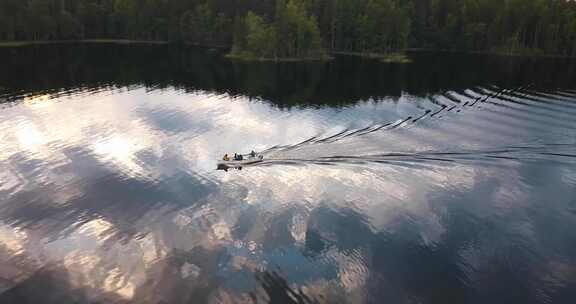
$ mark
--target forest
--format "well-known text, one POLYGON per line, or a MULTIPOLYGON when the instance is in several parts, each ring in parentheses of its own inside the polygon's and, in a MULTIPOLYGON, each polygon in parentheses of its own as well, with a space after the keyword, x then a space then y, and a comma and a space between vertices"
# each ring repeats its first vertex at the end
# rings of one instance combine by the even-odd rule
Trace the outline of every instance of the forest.
POLYGON ((317 58, 335 52, 387 54, 408 49, 475 51, 514 54, 576 56, 576 2, 567 0, 0 0, 0 41, 35 41, 101 39, 120 39, 175 42, 215 47, 230 47, 233 55, 260 58, 317 58))

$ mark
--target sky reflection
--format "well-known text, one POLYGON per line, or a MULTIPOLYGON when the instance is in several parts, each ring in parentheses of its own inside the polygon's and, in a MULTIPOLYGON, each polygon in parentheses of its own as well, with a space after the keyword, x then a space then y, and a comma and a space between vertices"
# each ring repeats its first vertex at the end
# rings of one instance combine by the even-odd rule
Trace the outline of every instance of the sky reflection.
MULTIPOLYGON (((39 95, 0 110, 0 273, 1 301, 39 301, 46 292, 53 303, 102 301, 148 303, 250 303, 254 300, 335 303, 375 303, 382 298, 394 303, 434 303, 448 299, 455 303, 476 299, 534 303, 567 299, 576 284, 574 252, 576 177, 574 131, 568 122, 541 124, 561 114, 554 105, 546 105, 556 112, 543 115, 534 101, 511 105, 502 98, 475 108, 462 105, 452 112, 432 101, 449 103, 445 97, 426 99, 406 94, 395 98, 362 101, 342 107, 279 108, 261 99, 202 92, 187 93, 177 89, 151 90, 137 87, 61 96, 39 95), (216 171, 216 162, 223 154, 253 150, 264 151, 269 163, 228 172, 216 171)), ((564 108, 575 109, 573 104, 565 101, 564 108)))

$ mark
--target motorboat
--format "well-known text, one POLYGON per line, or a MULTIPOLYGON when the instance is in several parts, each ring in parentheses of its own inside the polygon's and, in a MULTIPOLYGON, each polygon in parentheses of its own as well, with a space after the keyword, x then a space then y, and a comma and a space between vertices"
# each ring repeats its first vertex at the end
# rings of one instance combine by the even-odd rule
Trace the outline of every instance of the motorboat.
POLYGON ((231 157, 230 160, 219 160, 217 164, 219 170, 224 170, 237 168, 241 168, 245 166, 251 165, 262 162, 264 159, 263 155, 259 154, 257 154, 253 156, 249 154, 245 155, 242 155, 244 159, 240 160, 235 160, 231 157))

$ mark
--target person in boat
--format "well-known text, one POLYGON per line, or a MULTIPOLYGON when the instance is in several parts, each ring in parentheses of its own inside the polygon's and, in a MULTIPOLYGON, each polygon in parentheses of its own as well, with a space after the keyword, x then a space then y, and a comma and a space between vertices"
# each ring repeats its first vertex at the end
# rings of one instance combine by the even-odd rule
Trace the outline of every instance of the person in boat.
POLYGON ((238 154, 238 160, 241 161, 242 161, 244 157, 242 156, 244 155, 238 154))
POLYGON ((256 157, 256 153, 253 149, 250 154, 251 157, 254 158, 256 157))
POLYGON ((230 161, 230 156, 229 158, 228 154, 225 154, 223 158, 223 161, 230 161))

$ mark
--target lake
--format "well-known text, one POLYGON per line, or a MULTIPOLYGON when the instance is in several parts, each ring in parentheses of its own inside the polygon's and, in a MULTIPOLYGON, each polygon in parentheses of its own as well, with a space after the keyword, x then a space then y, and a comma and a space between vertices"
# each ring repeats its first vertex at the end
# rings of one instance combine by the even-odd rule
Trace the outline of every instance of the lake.
POLYGON ((164 46, 127 46, 70 44, 0 49, 0 303, 532 303, 572 303, 576 295, 576 60, 412 52, 413 64, 385 64, 380 61, 341 56, 327 63, 238 63, 224 59, 222 51, 164 46), (235 170, 215 170, 224 153, 246 153, 253 150, 263 153, 265 161, 235 170))

